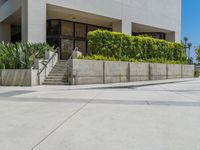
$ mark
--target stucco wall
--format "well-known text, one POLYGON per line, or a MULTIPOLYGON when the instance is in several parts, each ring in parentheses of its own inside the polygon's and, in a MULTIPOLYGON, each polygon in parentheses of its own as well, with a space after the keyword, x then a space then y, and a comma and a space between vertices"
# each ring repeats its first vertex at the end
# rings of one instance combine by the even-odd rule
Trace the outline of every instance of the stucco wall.
POLYGON ((122 33, 131 34, 132 28, 131 23, 135 23, 167 30, 174 34, 172 38, 170 33, 167 37, 171 40, 174 38, 176 41, 180 41, 181 5, 181 0, 84 0, 84 5, 82 0, 21 0, 9 0, 0 7, 0 22, 4 20, 22 7, 22 37, 23 41, 36 42, 46 42, 46 8, 47 4, 56 6, 60 7, 64 7, 69 9, 76 10, 87 13, 100 16, 104 16, 110 18, 115 19, 120 22, 119 26, 122 33))

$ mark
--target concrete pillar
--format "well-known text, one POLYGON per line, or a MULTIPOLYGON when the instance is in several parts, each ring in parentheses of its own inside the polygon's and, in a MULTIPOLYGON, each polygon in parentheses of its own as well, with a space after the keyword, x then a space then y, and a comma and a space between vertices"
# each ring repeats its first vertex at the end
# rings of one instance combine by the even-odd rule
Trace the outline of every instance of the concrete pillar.
POLYGON ((121 32, 125 34, 132 35, 132 23, 128 21, 123 20, 121 21, 115 22, 112 24, 113 30, 113 31, 117 32, 121 32))
POLYGON ((180 42, 180 34, 177 32, 169 32, 167 33, 166 34, 166 40, 172 42, 180 42))
POLYGON ((29 42, 33 43, 40 42, 46 42, 46 5, 45 0, 22 0, 22 41, 25 42, 29 42))
POLYGON ((7 42, 11 42, 11 25, 10 24, 6 24, 0 23, 0 42, 4 41, 7 42))

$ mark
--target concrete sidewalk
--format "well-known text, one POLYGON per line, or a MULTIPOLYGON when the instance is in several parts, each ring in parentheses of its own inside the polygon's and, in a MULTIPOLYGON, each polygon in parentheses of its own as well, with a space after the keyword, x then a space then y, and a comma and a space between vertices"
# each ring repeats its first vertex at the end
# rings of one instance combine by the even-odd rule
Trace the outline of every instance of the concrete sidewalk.
POLYGON ((0 87, 0 149, 3 150, 87 150, 165 150, 200 150, 200 130, 200 79, 187 79, 185 80, 173 80, 152 82, 123 83, 106 85, 60 86, 22 87, 0 87))

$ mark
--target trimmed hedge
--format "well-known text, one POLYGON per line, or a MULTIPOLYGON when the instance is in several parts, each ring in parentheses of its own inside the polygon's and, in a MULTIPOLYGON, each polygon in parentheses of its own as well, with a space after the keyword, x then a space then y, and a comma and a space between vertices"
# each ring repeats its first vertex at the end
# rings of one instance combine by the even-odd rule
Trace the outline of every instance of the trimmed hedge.
POLYGON ((170 42, 163 40, 156 39, 151 37, 131 36, 124 34, 116 32, 112 32, 104 30, 97 30, 88 33, 88 41, 89 55, 101 55, 107 57, 112 57, 118 59, 124 58, 131 59, 147 61, 148 60, 162 60, 162 62, 169 61, 175 61, 185 63, 187 59, 184 53, 184 47, 182 44, 170 42))
POLYGON ((113 57, 109 57, 100 55, 84 55, 86 56, 82 55, 84 56, 79 56, 78 59, 94 60, 112 61, 118 61, 133 62, 143 62, 154 63, 158 63, 173 64, 182 64, 184 63, 180 61, 176 61, 161 59, 147 59, 145 60, 141 59, 137 59, 125 57, 117 58, 113 57))

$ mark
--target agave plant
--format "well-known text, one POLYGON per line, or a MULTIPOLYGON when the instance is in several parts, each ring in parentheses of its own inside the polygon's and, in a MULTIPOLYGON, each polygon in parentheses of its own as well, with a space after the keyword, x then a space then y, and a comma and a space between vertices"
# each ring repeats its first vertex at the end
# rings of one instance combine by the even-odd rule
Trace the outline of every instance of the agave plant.
POLYGON ((45 57, 45 51, 54 51, 54 48, 49 46, 48 44, 42 43, 33 44, 27 43, 18 43, 14 44, 10 43, 6 43, 2 42, 1 44, 0 42, 0 69, 28 69, 32 67, 35 60, 36 59, 41 59, 45 57))

